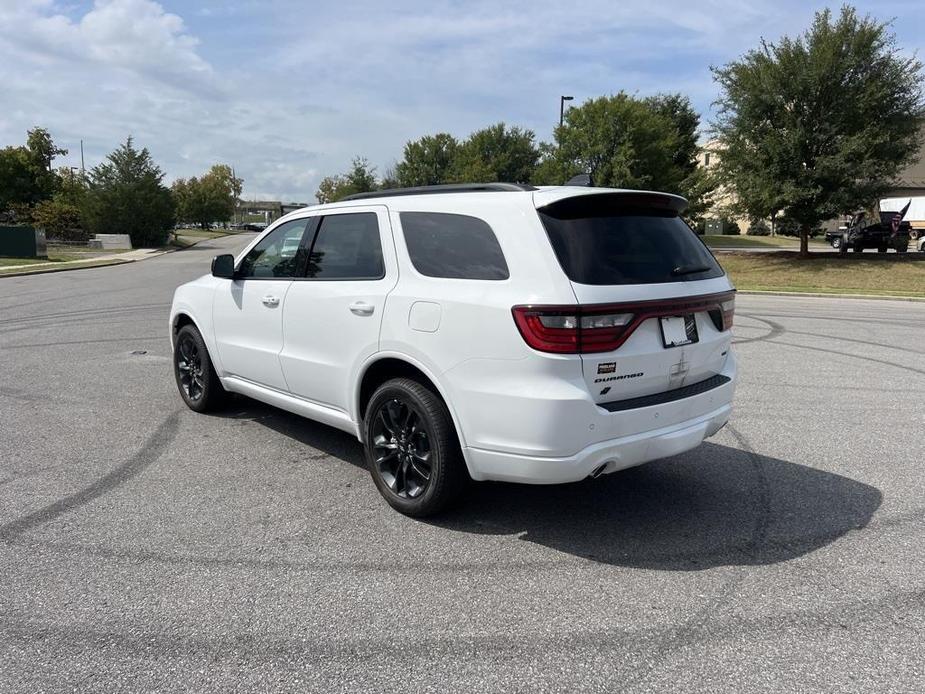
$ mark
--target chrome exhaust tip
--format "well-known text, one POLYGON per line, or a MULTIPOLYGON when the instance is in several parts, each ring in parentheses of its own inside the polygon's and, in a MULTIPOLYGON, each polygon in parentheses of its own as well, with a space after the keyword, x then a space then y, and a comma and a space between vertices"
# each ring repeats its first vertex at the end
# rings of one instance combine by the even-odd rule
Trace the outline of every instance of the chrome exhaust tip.
POLYGON ((594 469, 589 476, 592 479, 596 479, 602 475, 607 467, 609 463, 605 462, 594 469))

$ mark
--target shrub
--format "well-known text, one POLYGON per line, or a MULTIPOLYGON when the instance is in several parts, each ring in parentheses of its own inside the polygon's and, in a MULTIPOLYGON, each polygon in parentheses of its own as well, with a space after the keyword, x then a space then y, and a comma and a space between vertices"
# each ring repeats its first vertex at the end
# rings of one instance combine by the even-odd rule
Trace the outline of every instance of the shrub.
POLYGON ((752 236, 770 236, 770 225, 763 219, 751 219, 746 234, 752 236))
POLYGON ((84 242, 89 238, 89 234, 80 227, 79 211, 77 207, 60 199, 55 198, 37 203, 31 212, 34 225, 45 229, 46 237, 63 241, 84 242))

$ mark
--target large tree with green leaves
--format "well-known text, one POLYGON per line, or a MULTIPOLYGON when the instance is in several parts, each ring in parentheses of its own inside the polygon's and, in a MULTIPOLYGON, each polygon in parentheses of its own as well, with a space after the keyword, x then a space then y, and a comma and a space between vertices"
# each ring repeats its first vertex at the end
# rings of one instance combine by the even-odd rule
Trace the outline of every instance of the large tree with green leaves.
POLYGON ((828 9, 817 13, 810 29, 795 38, 785 37, 776 43, 765 42, 736 61, 712 70, 721 90, 715 127, 723 148, 720 164, 720 175, 745 203, 770 213, 775 208, 800 226, 801 254, 808 253, 808 233, 825 220, 869 206, 890 187, 895 175, 916 157, 921 146, 921 128, 925 114, 922 63, 900 51, 887 24, 859 15, 847 5, 836 19, 828 9))
POLYGON ((448 172, 448 180, 452 182, 495 182, 526 183, 530 181, 540 155, 533 131, 515 126, 509 127, 502 122, 474 132, 458 146, 448 172))
POLYGON ((91 170, 88 182, 88 189, 81 208, 81 220, 90 233, 129 233, 134 247, 147 247, 164 245, 175 219, 175 203, 169 189, 163 185, 164 173, 153 161, 147 148, 137 151, 130 136, 126 142, 110 154, 106 161, 91 170))
POLYGON ((206 230, 212 222, 227 222, 232 218, 236 204, 242 192, 243 180, 235 176, 231 167, 224 164, 212 165, 210 171, 198 178, 178 179, 172 184, 171 189, 176 205, 177 217, 180 221, 196 223, 206 230))
POLYGON ((321 182, 315 195, 319 203, 323 204, 340 200, 349 195, 376 190, 380 187, 376 175, 376 168, 370 165, 369 161, 362 157, 357 157, 353 160, 350 170, 343 174, 325 177, 321 182))
POLYGON ((590 173, 595 185, 620 188, 661 190, 686 195, 694 205, 697 201, 692 196, 704 197, 710 190, 709 180, 698 171, 696 163, 699 117, 686 97, 676 94, 662 95, 641 99, 622 92, 615 95, 591 99, 567 112, 564 123, 554 130, 554 143, 543 145, 543 156, 533 180, 542 184, 561 184, 576 174, 590 173))
POLYGON ((394 177, 400 187, 409 187, 442 184, 449 180, 450 170, 454 163, 459 144, 455 137, 447 133, 424 136, 417 140, 407 142, 404 147, 403 159, 394 166, 394 177))
POLYGON ((27 218, 32 207, 41 201, 49 199, 54 193, 57 180, 52 165, 56 157, 66 154, 67 150, 56 146, 49 132, 40 126, 27 131, 27 140, 24 146, 11 146, 0 149, 0 213, 13 206, 26 212, 27 218))

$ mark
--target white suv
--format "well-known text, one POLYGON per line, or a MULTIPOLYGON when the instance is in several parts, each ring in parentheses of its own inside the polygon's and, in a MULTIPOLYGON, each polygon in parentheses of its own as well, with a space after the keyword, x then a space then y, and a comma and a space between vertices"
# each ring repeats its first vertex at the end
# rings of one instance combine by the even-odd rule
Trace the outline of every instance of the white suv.
POLYGON ((686 200, 670 194, 574 186, 540 187, 499 183, 405 189, 356 195, 341 202, 297 210, 274 223, 241 254, 215 257, 211 274, 179 287, 169 316, 176 378, 183 401, 197 412, 215 407, 230 390, 350 432, 364 444, 372 479, 389 504, 406 515, 434 514, 460 493, 470 479, 546 484, 578 481, 690 450, 720 429, 729 419, 737 369, 730 343, 735 291, 714 257, 679 216, 686 200))

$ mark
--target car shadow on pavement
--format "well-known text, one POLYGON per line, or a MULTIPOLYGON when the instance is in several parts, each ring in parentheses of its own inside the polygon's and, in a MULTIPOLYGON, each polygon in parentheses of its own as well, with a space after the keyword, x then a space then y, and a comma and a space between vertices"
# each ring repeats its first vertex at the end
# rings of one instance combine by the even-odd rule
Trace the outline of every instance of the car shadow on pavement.
MULTIPOLYGON (((423 522, 455 532, 482 534, 517 535, 520 539, 599 562, 635 568, 690 571, 728 565, 764 565, 790 560, 826 546, 852 531, 863 530, 881 504, 882 496, 878 489, 834 473, 707 441, 691 452, 597 478, 567 485, 538 486, 492 482, 473 484, 465 499, 451 511, 423 522)), ((312 448, 360 468, 366 468, 362 447, 351 435, 243 397, 220 416, 252 420, 312 448)), ((382 513, 394 513, 383 502, 382 513)), ((370 480, 370 494, 376 493, 370 480)))
POLYGON ((878 489, 839 475, 714 443, 706 443, 689 453, 570 485, 538 486, 492 483, 475 485, 464 506, 432 523, 445 528, 470 533, 520 534, 521 539, 600 562, 628 567, 665 570, 698 570, 727 565, 764 565, 790 560, 828 545, 847 533, 865 528, 883 499, 878 489))

